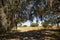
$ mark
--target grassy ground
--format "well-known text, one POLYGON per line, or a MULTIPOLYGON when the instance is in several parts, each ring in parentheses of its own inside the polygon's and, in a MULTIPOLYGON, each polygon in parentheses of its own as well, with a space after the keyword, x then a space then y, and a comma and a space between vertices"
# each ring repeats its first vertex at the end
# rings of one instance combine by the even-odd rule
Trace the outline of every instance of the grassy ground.
POLYGON ((44 29, 51 30, 56 30, 60 28, 56 28, 54 27, 50 28, 38 27, 17 27, 17 30, 15 26, 13 29, 12 27, 12 30, 16 30, 19 32, 24 32, 36 30, 40 30, 44 29))
MULTIPOLYGON (((4 33, 0 34, 0 40, 60 40, 60 29, 54 28, 50 28, 38 27, 18 27, 16 32, 13 31, 13 32, 4 33)), ((14 30, 16 30, 16 28, 11 29, 14 30)))
MULTIPOLYGON (((17 27, 17 31, 21 32, 25 32, 29 31, 38 30, 45 29, 42 27, 17 27)), ((16 30, 16 28, 12 28, 12 30, 16 30)))

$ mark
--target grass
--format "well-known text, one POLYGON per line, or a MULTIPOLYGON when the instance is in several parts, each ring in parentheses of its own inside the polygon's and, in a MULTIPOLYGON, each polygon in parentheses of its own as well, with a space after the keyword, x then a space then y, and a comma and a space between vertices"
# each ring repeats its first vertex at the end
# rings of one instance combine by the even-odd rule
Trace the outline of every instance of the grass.
MULTIPOLYGON (((40 30, 44 29, 51 30, 57 30, 57 28, 50 28, 38 27, 17 27, 17 30, 15 26, 13 29, 12 27, 12 30, 16 30, 19 32, 24 32, 36 30, 40 30)), ((58 27, 58 29, 59 29, 59 28, 58 27)))
MULTIPOLYGON (((19 32, 25 32, 29 31, 38 30, 45 29, 42 27, 18 27, 17 29, 19 32)), ((13 28, 12 30, 16 30, 16 29, 17 28, 13 28)))

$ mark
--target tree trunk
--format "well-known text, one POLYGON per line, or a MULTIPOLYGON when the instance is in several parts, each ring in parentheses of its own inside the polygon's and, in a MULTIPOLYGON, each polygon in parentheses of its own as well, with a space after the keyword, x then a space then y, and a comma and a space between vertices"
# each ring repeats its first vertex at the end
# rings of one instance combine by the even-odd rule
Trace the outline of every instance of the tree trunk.
POLYGON ((4 14, 4 9, 2 8, 0 8, 0 13, 1 21, 0 19, 1 23, 0 21, 1 25, 0 26, 2 26, 6 31, 8 26, 7 21, 6 17, 7 19, 7 17, 5 13, 4 14))

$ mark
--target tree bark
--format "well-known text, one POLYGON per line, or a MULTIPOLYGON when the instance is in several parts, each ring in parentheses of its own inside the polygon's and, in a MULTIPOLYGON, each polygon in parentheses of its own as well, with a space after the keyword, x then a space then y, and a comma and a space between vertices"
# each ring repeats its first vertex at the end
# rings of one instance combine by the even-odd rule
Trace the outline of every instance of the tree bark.
POLYGON ((7 17, 5 13, 4 14, 4 9, 2 8, 0 8, 0 13, 1 21, 0 19, 1 23, 0 21, 1 25, 0 26, 1 26, 5 29, 7 30, 8 25, 7 22, 7 18, 6 20, 7 17))

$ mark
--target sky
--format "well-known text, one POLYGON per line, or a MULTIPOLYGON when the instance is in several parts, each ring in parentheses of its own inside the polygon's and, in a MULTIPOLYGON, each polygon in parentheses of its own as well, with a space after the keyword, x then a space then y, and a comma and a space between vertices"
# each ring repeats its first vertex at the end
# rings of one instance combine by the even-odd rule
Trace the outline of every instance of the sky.
MULTIPOLYGON (((24 25, 30 26, 30 24, 31 24, 29 20, 26 21, 28 22, 22 23, 22 27, 24 25)), ((39 25, 40 27, 42 25, 40 19, 38 23, 39 25)), ((36 18, 34 18, 33 23, 36 23, 36 18)))

